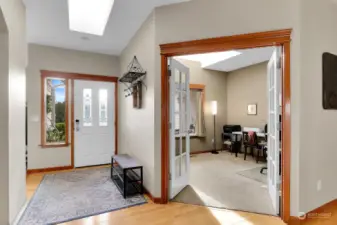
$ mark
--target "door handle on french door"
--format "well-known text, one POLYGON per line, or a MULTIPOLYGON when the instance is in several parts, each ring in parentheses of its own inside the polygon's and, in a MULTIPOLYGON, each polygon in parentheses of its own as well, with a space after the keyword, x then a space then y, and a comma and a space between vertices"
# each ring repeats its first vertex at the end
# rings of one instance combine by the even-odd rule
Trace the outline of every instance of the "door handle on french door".
POLYGON ((75 128, 78 133, 80 130, 80 121, 81 120, 77 119, 75 121, 75 128))

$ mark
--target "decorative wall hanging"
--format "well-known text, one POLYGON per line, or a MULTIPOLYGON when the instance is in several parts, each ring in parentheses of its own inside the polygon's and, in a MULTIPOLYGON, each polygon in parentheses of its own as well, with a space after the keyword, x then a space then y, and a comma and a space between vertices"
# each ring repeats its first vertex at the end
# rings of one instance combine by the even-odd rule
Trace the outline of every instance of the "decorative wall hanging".
POLYGON ((257 104, 248 104, 247 109, 247 114, 250 115, 257 115, 257 104))
POLYGON ((323 69, 323 75, 322 73, 323 79, 323 86, 322 90, 323 90, 322 96, 323 106, 324 109, 337 109, 337 60, 337 56, 326 52, 327 53, 323 53, 322 59, 323 69))
POLYGON ((145 77, 146 73, 146 72, 141 66, 138 61, 136 56, 135 55, 133 59, 127 68, 127 72, 118 80, 122 83, 127 87, 124 91, 126 93, 125 97, 133 96, 133 107, 136 108, 141 108, 142 106, 142 85, 144 85, 146 89, 148 89, 147 88, 143 81, 145 77))

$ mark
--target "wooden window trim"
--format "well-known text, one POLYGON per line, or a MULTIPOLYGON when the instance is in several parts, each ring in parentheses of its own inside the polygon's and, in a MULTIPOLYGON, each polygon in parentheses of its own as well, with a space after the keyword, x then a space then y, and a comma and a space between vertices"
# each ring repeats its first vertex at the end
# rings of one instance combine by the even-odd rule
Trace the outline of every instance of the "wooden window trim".
POLYGON ((190 84, 190 89, 199 90, 201 90, 203 93, 205 90, 205 85, 201 84, 190 84))
POLYGON ((41 99, 40 103, 41 109, 41 122, 40 120, 41 126, 41 143, 40 147, 43 148, 59 148, 66 147, 70 145, 69 140, 69 79, 65 76, 59 76, 61 75, 55 76, 50 76, 50 74, 41 72, 41 99), (46 141, 45 117, 46 116, 45 111, 45 103, 46 105, 45 98, 45 80, 48 78, 58 78, 65 79, 65 116, 66 114, 65 121, 65 143, 59 144, 47 144, 46 141))
POLYGON ((202 93, 202 104, 204 111, 205 109, 205 85, 203 84, 190 84, 190 90, 200 90, 202 93))

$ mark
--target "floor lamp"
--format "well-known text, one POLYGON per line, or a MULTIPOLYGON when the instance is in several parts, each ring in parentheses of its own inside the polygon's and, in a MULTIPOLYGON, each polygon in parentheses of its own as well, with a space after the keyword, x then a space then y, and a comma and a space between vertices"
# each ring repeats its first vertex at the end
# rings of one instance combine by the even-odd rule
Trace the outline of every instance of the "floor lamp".
POLYGON ((214 129, 213 144, 213 149, 211 153, 214 154, 219 154, 217 150, 216 149, 216 123, 217 107, 217 101, 212 101, 211 105, 212 107, 212 112, 214 125, 214 129))

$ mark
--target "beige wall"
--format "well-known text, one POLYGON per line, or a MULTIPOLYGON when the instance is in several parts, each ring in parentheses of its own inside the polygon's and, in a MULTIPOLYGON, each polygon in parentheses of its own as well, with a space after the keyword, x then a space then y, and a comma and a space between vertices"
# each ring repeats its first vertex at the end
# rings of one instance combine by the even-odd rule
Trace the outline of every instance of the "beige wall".
POLYGON ((337 117, 337 110, 324 110, 322 106, 322 54, 326 51, 337 55, 337 33, 335 21, 337 21, 337 4, 327 0, 322 1, 308 0, 302 0, 301 11, 301 54, 300 61, 302 77, 301 81, 301 85, 296 87, 301 90, 301 98, 300 105, 302 113, 300 119, 301 127, 300 132, 301 146, 299 154, 300 156, 299 168, 300 176, 299 182, 300 194, 300 212, 307 212, 320 206, 337 198, 337 181, 336 176, 337 166, 336 159, 337 153, 336 149, 337 143, 336 135, 337 117), (319 180, 322 184, 322 188, 320 191, 316 188, 319 180))
POLYGON ((155 197, 159 194, 154 192, 154 175, 155 171, 160 169, 154 166, 154 98, 154 77, 156 76, 154 68, 155 51, 154 20, 154 16, 152 13, 144 23, 130 42, 127 47, 122 53, 120 57, 120 63, 121 73, 125 73, 129 64, 135 55, 137 57, 140 64, 147 72, 144 82, 147 86, 147 89, 143 87, 143 105, 141 109, 134 109, 133 104, 132 97, 125 98, 124 88, 126 88, 124 85, 119 88, 119 148, 120 153, 127 153, 130 155, 135 157, 144 167, 144 184, 147 190, 151 192, 155 197))
POLYGON ((191 142, 191 152, 195 152, 213 149, 214 126, 213 116, 211 112, 211 101, 218 101, 218 113, 216 117, 216 135, 217 149, 220 149, 222 144, 221 139, 222 128, 226 123, 227 112, 226 81, 226 73, 224 72, 215 71, 204 69, 202 68, 200 63, 198 62, 180 59, 177 60, 179 61, 190 69, 190 84, 201 84, 205 85, 205 106, 204 104, 205 114, 206 137, 202 138, 192 138, 190 144, 191 142))
POLYGON ((8 109, 9 105, 8 98, 8 77, 9 66, 8 53, 8 32, 3 26, 7 25, 6 24, 2 15, 2 11, 0 11, 0 23, 2 27, 0 34, 0 87, 0 101, 2 106, 6 110, 0 110, 0 141, 2 150, 0 152, 0 178, 3 182, 0 182, 0 224, 8 224, 9 218, 9 197, 8 199, 9 191, 9 160, 8 162, 9 155, 8 130, 9 126, 8 117, 8 109))
POLYGON ((255 65, 244 68, 228 73, 227 78, 227 124, 238 124, 244 127, 252 127, 263 128, 268 121, 268 108, 267 75, 267 62, 255 65), (257 115, 247 115, 247 104, 257 104, 257 115))
POLYGON ((1 145, 0 156, 0 211, 0 223, 5 225, 12 224, 25 202, 26 196, 25 149, 25 101, 26 97, 25 88, 25 83, 26 79, 25 68, 27 64, 26 24, 25 17, 25 9, 21 0, 0 0, 0 8, 3 15, 0 19, 2 24, 4 19, 7 26, 7 31, 1 30, 8 34, 8 39, 2 35, 0 47, 1 57, 5 61, 1 63, 0 73, 1 97, 1 109, 0 122, 1 126, 0 131, 0 141, 1 145))
MULTIPOLYGON (((299 211, 299 187, 298 183, 299 175, 299 158, 300 140, 299 135, 300 121, 300 90, 299 88, 301 80, 300 65, 300 26, 301 24, 300 3, 305 0, 268 0, 270 1, 260 0, 249 1, 243 0, 192 0, 192 1, 180 4, 160 7, 155 9, 155 17, 156 47, 160 44, 214 37, 282 29, 292 28, 291 57, 291 106, 287 104, 287 110, 291 110, 291 128, 292 132, 291 153, 291 215, 297 215, 299 211)), ((161 94, 160 86, 161 82, 160 76, 156 76, 155 83, 155 138, 155 162, 156 168, 161 166, 161 138, 160 134, 161 126, 160 120, 161 110, 160 98, 161 94)), ((156 193, 160 193, 161 183, 161 171, 158 169, 156 173, 155 183, 156 193)), ((156 49, 156 74, 159 75, 161 70, 160 57, 160 50, 158 46, 156 49)))
MULTIPOLYGON (((27 93, 28 115, 28 168, 31 169, 51 167, 66 166, 71 165, 71 154, 70 147, 58 148, 51 148, 43 149, 39 146, 41 141, 40 136, 40 113, 41 109, 40 98, 41 93, 40 92, 41 77, 40 70, 47 70, 64 72, 90 74, 95 75, 118 76, 120 75, 118 58, 113 56, 63 49, 30 44, 29 47, 29 64, 26 71, 27 73, 27 93)), ((70 139, 70 125, 69 127, 69 141, 70 139)), ((70 118, 70 111, 69 114, 69 122, 70 118)))

